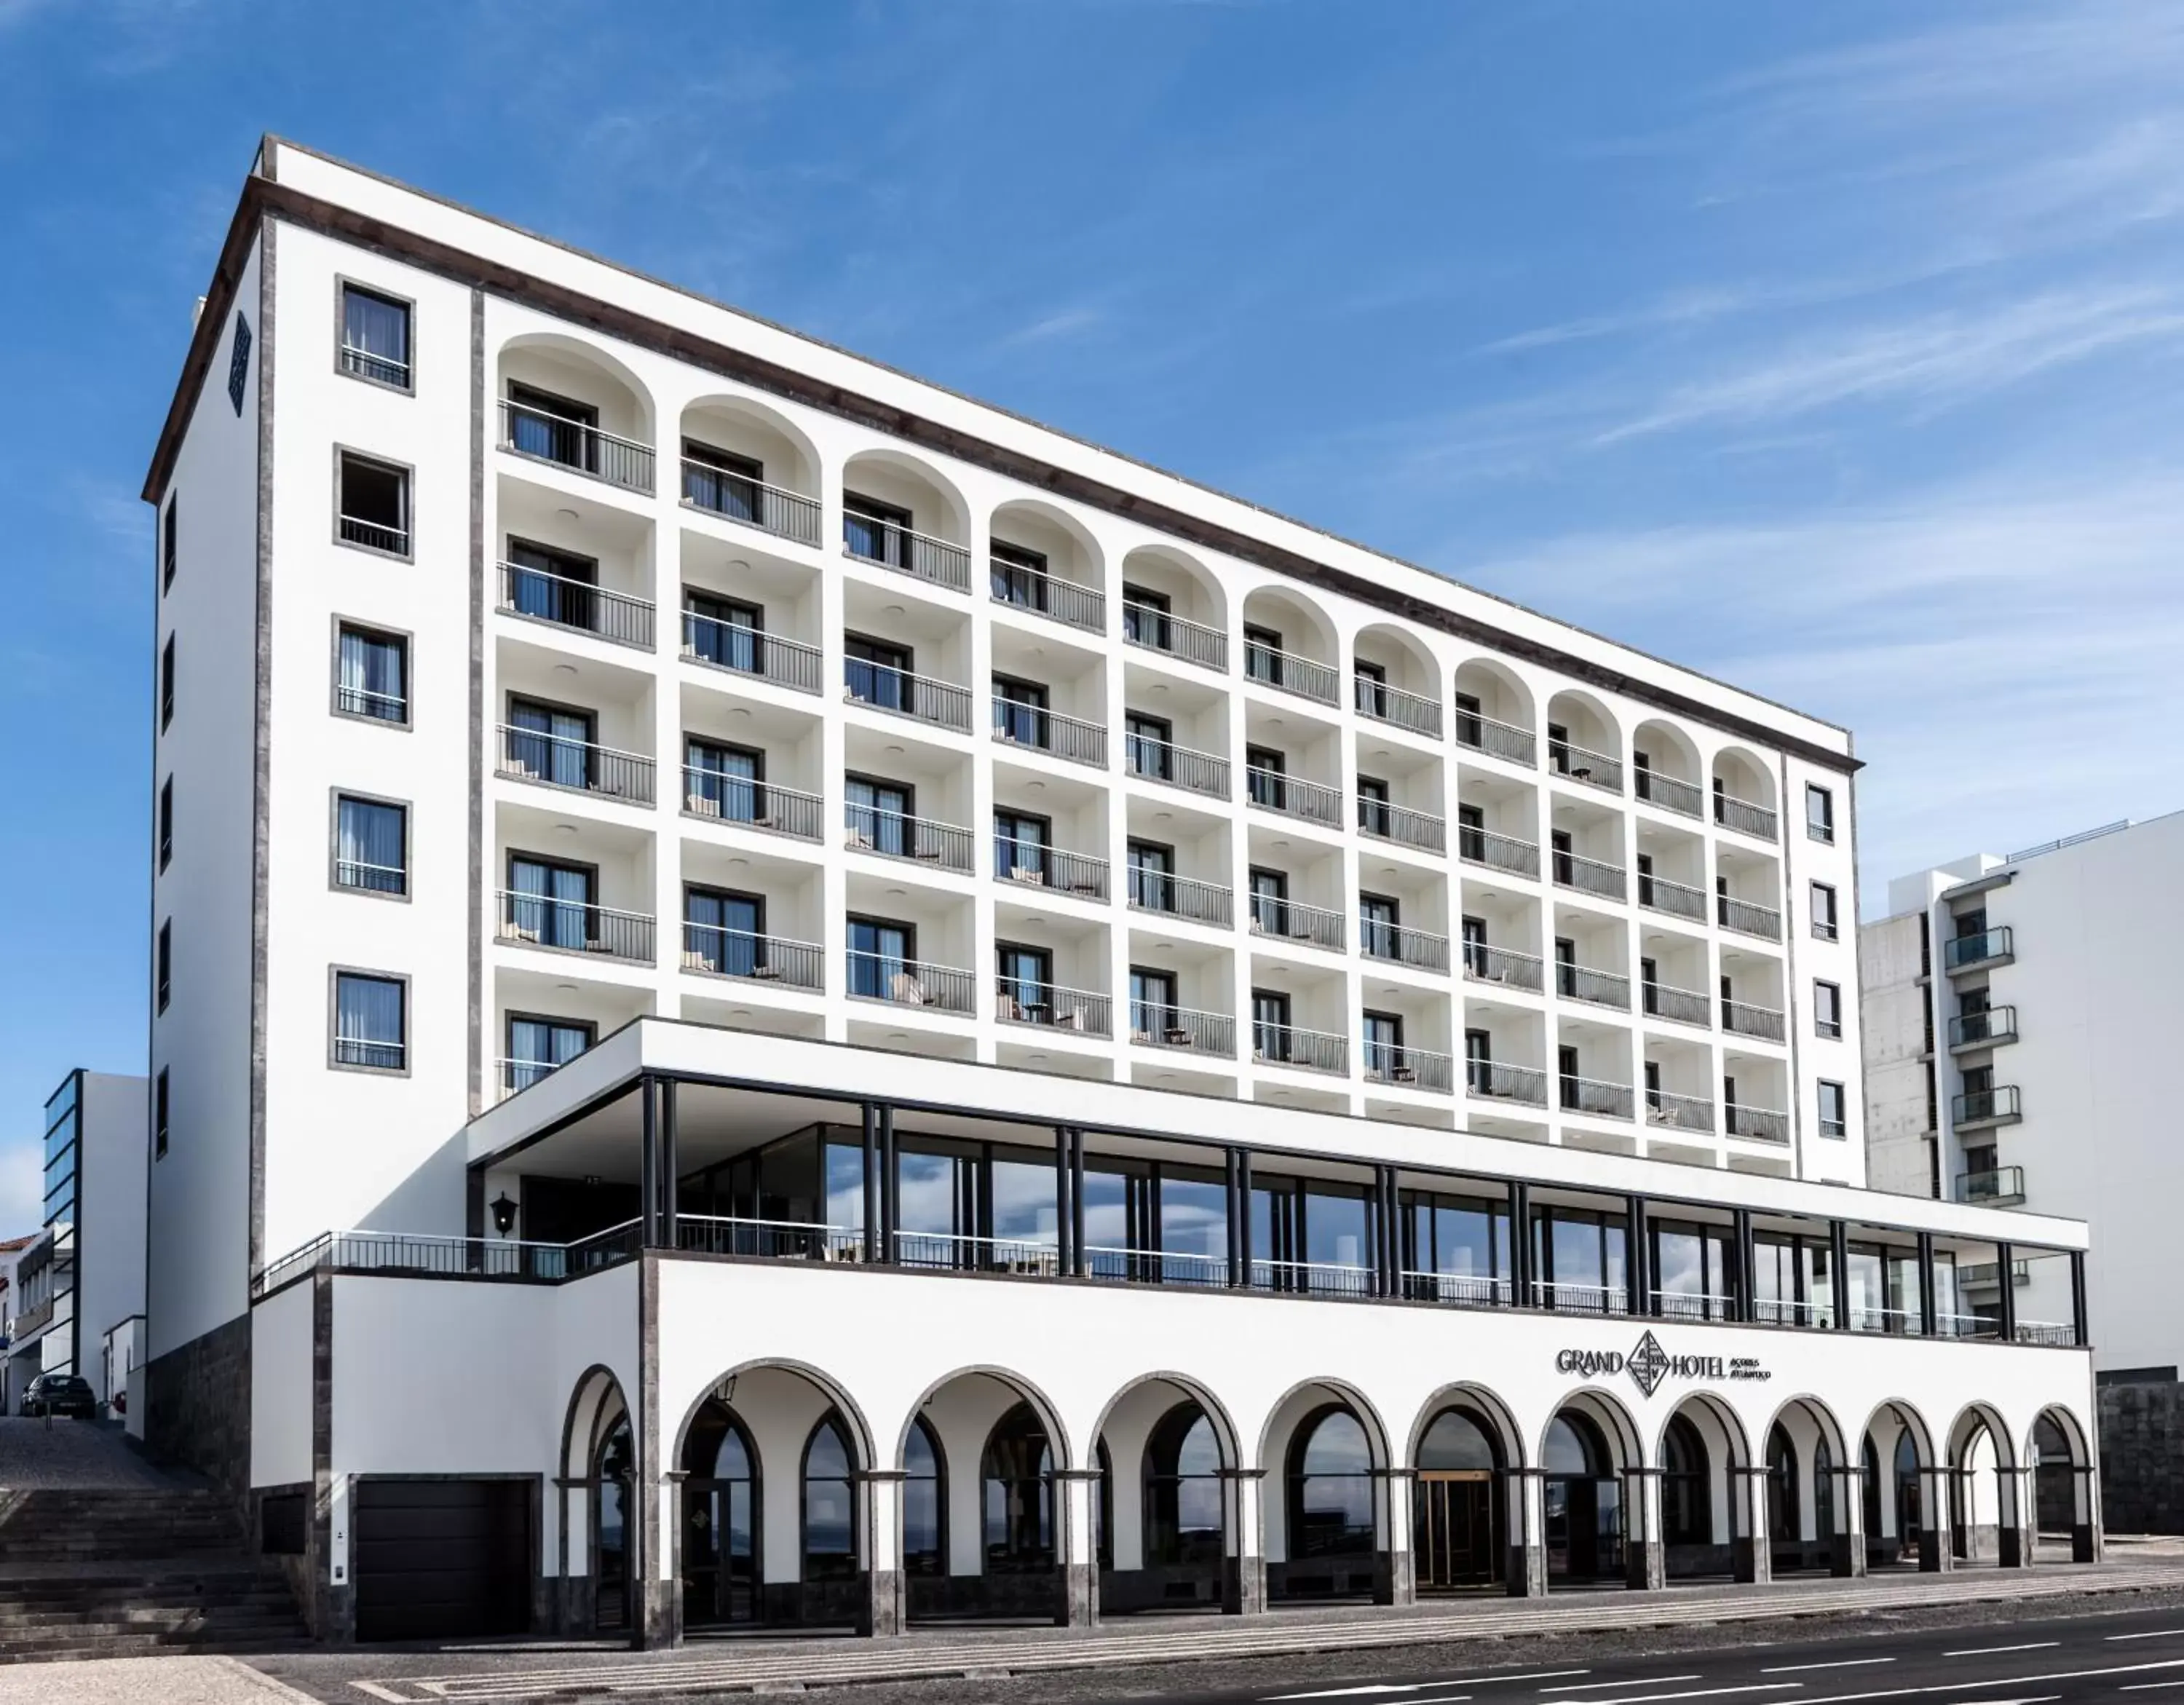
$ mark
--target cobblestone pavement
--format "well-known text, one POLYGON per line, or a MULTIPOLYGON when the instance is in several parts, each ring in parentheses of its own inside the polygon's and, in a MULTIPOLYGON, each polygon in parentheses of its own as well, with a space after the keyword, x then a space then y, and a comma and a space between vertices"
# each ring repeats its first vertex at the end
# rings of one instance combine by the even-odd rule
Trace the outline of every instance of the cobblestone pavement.
POLYGON ((229 1656, 175 1655, 54 1664, 40 1663, 0 1667, 0 1705, 316 1705, 310 1697, 229 1656))
POLYGON ((185 1482, 151 1464, 128 1445, 120 1424, 68 1420, 0 1417, 0 1490, 168 1490, 185 1482))

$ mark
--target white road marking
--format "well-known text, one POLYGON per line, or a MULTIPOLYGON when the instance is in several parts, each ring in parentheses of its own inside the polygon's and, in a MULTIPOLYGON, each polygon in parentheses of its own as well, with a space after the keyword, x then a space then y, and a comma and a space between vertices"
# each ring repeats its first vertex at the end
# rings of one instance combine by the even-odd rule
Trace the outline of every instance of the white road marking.
MULTIPOLYGON (((1658 1702, 1677 1701, 1801 1688, 1803 1684, 1793 1682, 1778 1682, 1637 1696, 1625 1696, 1615 1700, 1600 1702, 1600 1705, 1658 1705, 1658 1702)), ((1558 1702, 1558 1705, 1577 1705, 1577 1702, 1558 1702)))
POLYGON ((367 1680, 354 1680, 348 1684, 355 1689, 379 1700, 390 1702, 390 1705, 409 1705, 404 1697, 380 1684, 367 1680))
POLYGON ((1346 1687, 1264 1697, 1267 1701, 1293 1701, 1336 1698, 1415 1692, 1441 1684, 1427 1682, 1412 1684, 1368 1684, 1346 1687))
POLYGON ((2167 1630, 2114 1635, 2103 1637, 2109 1641, 2126 1641, 2162 1637, 2173 1637, 2184 1634, 2184 1630, 2167 1630))
POLYGON ((2184 1685, 2184 1680, 2173 1680, 2159 1682, 2126 1685, 2118 1691, 2147 1691, 2184 1685))
MULTIPOLYGON (((1969 1684, 1962 1682, 1942 1685, 1914 1685, 1835 1696, 1822 1696, 1797 1702, 1797 1705, 1859 1705, 1859 1702, 1943 1693, 1962 1693, 1967 1686, 1998 1687, 2152 1671, 2184 1669, 2184 1660, 2169 1660, 2152 1663, 1991 1679, 1969 1684)), ((1624 1701, 1622 1705, 1636 1705, 1636 1702, 1624 1701)))
POLYGON ((1877 1657, 1856 1659, 1806 1663, 1798 1665, 1763 1668, 1759 1673, 1769 1674, 1790 1674, 1852 1667, 1863 1667, 1891 1663, 1898 1660, 1892 1657, 1877 1657))
POLYGON ((1639 1678, 1621 1681, 1568 1683, 1559 1686, 1542 1688, 1539 1690, 1543 1695, 1650 1685, 1666 1685, 1703 1679, 1697 1674, 1688 1674, 1639 1678))
MULTIPOLYGON (((1552 1680, 1590 1674, 1587 1669, 1569 1669, 1552 1671, 1491 1674, 1453 1678, 1411 1684, 1372 1684, 1338 1689, 1262 1697, 1262 1705, 1275 1705, 1276 1702, 1294 1701, 1400 1692, 1416 1692, 1438 1687, 1471 1685, 1489 1682, 1502 1683, 1552 1680)), ((1411 1702, 1411 1705, 1424 1705, 1424 1702, 1411 1702)))
POLYGON ((2059 1640, 1997 1646, 1946 1651, 1942 1655, 1946 1658, 1957 1658, 1999 1654, 2055 1647, 2062 1644, 2059 1640))

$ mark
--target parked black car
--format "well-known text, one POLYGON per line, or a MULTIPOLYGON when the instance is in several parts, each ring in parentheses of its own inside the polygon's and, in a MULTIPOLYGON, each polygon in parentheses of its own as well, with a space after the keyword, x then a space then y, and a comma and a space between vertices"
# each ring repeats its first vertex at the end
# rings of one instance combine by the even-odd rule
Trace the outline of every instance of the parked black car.
POLYGON ((82 1376, 60 1373, 39 1374, 28 1386, 21 1401, 21 1413, 26 1417, 50 1416, 96 1419, 98 1403, 92 1388, 82 1376))

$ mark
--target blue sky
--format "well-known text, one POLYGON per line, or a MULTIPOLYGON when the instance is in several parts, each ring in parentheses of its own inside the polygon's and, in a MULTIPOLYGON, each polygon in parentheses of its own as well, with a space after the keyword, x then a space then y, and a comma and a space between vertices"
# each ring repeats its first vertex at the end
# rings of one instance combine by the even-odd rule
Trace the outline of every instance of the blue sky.
POLYGON ((142 1053, 151 527, 135 493, 242 172, 269 129, 759 312, 1838 721, 1857 732, 1867 910, 1891 872, 2184 805, 2174 733, 2184 707, 2184 493, 2175 449, 2184 404, 2184 8, 1665 0, 1640 3, 920 0, 922 3, 320 5, 0 0, 0 350, 18 402, 0 415, 0 499, 10 519, 0 706, 15 735, 1 748, 0 881, 15 899, 0 946, 0 1234, 35 1220, 37 1106, 70 1064, 138 1070, 142 1053))

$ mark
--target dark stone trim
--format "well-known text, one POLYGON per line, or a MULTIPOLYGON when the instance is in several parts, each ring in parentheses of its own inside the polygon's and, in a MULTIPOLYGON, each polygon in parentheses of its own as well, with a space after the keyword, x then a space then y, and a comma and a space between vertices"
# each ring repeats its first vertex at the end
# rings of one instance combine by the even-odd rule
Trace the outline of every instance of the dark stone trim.
POLYGON ((332 1437, 334 1406, 333 1346, 335 1284, 332 1273, 321 1271, 315 1275, 313 1297, 313 1408, 312 1428, 313 1506, 311 1542, 314 1548, 311 1603, 307 1606, 307 1619, 314 1635, 321 1641, 344 1645, 354 1643, 355 1614, 352 1557, 337 1566, 333 1557, 332 1504, 336 1487, 332 1465, 332 1437))
POLYGON ((252 1312, 248 1309, 146 1364, 146 1447, 157 1461, 181 1463, 203 1473, 241 1513, 248 1514, 250 1468, 250 1402, 252 1369, 252 1312))
MULTIPOLYGON (((1130 520, 1200 547, 1216 551, 1771 749, 1791 751, 1840 773, 1860 768, 1858 760, 1572 654, 1273 545, 976 436, 464 251, 254 175, 246 182, 237 215, 261 209, 330 236, 472 285, 566 321, 849 420, 926 449, 1130 520)), ((142 488, 146 500, 159 503, 172 466, 178 420, 202 383, 212 354, 194 343, 142 488)), ((224 250, 204 319, 218 320, 226 255, 224 250)))
MULTIPOLYGON (((271 616, 275 460, 274 405, 276 336, 275 315, 277 221, 268 213, 262 221, 258 339, 258 454, 256 537, 250 1025, 248 1040, 249 1201, 247 1275, 255 1278, 264 1262, 269 957, 270 710, 273 651, 271 616)), ((209 308, 199 321, 200 333, 207 324, 223 320, 209 308)))
POLYGON ((468 900, 468 1065, 470 1116, 475 1119, 483 1107, 483 796, 482 755, 484 715, 484 297, 474 288, 471 297, 471 404, 469 717, 470 783, 468 798, 469 895, 468 900))
POLYGON ((638 1541, 630 1567, 639 1572, 631 1643, 638 1649, 660 1649, 681 1644, 681 1601, 677 1570, 662 1580, 659 1563, 666 1538, 660 1518, 661 1441, 658 1360, 660 1254, 647 1249, 639 1254, 639 1402, 637 1420, 638 1520, 635 1525, 638 1541))

